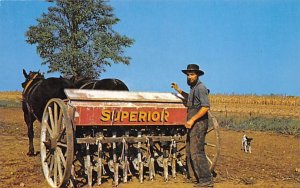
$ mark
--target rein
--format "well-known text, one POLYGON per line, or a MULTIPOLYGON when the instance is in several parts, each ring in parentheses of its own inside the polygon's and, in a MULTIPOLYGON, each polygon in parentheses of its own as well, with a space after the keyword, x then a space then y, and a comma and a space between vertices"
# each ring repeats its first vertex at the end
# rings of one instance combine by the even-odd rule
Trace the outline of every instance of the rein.
POLYGON ((38 73, 36 73, 33 77, 26 85, 22 93, 23 94, 25 94, 28 88, 36 77, 38 76, 38 73))

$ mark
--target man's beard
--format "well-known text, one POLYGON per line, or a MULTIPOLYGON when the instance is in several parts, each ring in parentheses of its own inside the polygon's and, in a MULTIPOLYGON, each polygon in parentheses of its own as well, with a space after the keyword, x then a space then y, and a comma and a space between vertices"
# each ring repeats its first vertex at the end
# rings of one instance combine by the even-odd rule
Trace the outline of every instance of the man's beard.
POLYGON ((195 86, 198 80, 190 81, 192 80, 187 79, 187 84, 190 86, 195 86))

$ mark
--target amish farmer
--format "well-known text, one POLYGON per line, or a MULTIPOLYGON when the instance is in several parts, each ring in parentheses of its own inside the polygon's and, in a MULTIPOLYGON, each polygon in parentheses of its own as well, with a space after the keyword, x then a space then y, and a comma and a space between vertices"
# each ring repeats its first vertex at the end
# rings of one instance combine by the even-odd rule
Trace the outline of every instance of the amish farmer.
POLYGON ((208 126, 208 112, 210 105, 208 98, 208 89, 204 85, 198 78, 205 73, 201 70, 200 70, 198 65, 194 64, 189 64, 186 70, 182 70, 183 73, 187 75, 187 83, 190 87, 190 91, 189 94, 181 90, 175 82, 170 85, 187 100, 188 114, 187 123, 186 121, 185 126, 188 130, 186 144, 187 166, 188 174, 187 178, 190 179, 195 178, 197 182, 193 187, 213 187, 212 175, 209 169, 209 164, 205 154, 204 146, 205 144, 205 137, 207 132, 208 126))

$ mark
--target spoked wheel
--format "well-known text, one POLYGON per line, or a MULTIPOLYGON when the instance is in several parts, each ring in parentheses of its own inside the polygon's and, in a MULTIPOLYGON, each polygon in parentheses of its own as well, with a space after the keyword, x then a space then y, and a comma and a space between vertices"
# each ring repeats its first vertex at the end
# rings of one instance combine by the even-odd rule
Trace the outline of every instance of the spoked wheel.
POLYGON ((209 118, 209 125, 206 137, 205 144, 206 155, 210 165, 210 171, 213 172, 214 172, 215 167, 220 154, 220 142, 219 125, 215 117, 213 116, 211 112, 208 112, 209 118))
POLYGON ((70 177, 73 158, 74 145, 73 132, 71 121, 67 112, 67 107, 61 99, 51 99, 47 104, 44 111, 41 126, 41 141, 40 145, 41 149, 41 159, 43 171, 45 177, 48 183, 52 187, 61 187, 65 186, 68 182, 70 177))

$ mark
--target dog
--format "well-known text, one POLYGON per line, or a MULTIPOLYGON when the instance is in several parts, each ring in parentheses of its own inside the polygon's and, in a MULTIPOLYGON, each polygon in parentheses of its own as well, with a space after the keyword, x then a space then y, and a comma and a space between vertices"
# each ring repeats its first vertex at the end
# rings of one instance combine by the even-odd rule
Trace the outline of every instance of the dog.
POLYGON ((242 141, 242 150, 247 153, 251 153, 251 142, 253 139, 254 138, 247 137, 246 133, 244 136, 243 134, 242 141))

